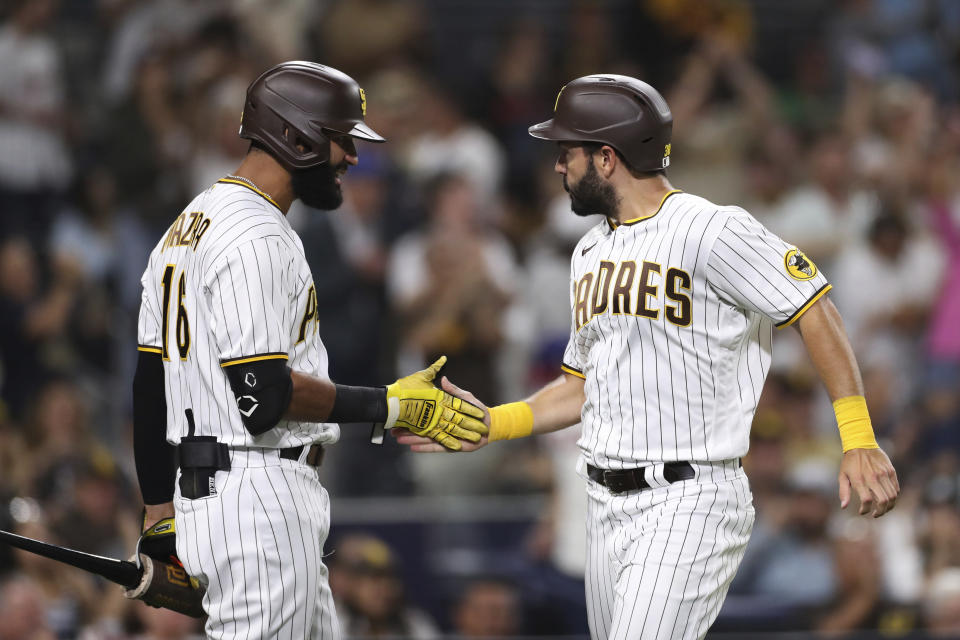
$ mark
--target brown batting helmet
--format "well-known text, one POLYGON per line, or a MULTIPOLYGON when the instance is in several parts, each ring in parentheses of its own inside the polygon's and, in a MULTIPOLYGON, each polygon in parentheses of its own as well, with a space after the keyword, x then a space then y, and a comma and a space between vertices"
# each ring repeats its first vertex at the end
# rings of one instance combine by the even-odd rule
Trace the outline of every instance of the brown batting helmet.
POLYGON ((530 135, 537 138, 556 141, 597 142, 609 145, 619 152, 635 170, 646 172, 661 170, 669 166, 673 117, 667 103, 658 91, 648 84, 631 77, 612 74, 599 74, 578 78, 563 87, 556 98, 554 118, 528 128, 530 135))
POLYGON ((385 142, 383 138, 364 123, 366 108, 365 94, 353 78, 333 68, 311 62, 291 61, 274 66, 262 74, 248 87, 239 135, 257 142, 266 147, 287 170, 291 171, 319 166, 329 160, 329 140, 332 135, 345 135, 374 142, 385 142))

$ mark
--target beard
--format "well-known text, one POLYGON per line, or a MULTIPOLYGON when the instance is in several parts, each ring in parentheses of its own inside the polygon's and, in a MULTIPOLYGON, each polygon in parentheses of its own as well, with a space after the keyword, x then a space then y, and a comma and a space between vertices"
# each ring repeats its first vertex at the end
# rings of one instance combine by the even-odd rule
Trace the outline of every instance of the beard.
POLYGON ((328 162, 313 168, 292 171, 292 186, 294 195, 308 207, 324 210, 335 210, 344 202, 341 187, 336 181, 337 173, 347 167, 346 161, 334 166, 328 162))
POLYGON ((572 186, 568 184, 566 174, 563 179, 563 186, 570 196, 572 209, 575 214, 583 217, 596 214, 600 214, 610 217, 616 217, 619 201, 615 190, 611 184, 602 181, 591 156, 587 171, 577 184, 572 186))

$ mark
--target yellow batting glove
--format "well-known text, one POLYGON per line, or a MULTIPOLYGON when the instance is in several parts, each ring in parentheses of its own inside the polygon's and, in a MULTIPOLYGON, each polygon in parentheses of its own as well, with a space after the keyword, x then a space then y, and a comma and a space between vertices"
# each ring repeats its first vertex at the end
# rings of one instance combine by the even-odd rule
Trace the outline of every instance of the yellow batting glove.
POLYGON ((489 431, 483 421, 484 413, 477 407, 434 386, 434 379, 446 361, 446 357, 442 356, 428 368, 400 379, 386 388, 388 415, 383 428, 388 429, 396 427, 404 428, 417 435, 431 438, 450 450, 461 450, 461 440, 477 442, 489 431))

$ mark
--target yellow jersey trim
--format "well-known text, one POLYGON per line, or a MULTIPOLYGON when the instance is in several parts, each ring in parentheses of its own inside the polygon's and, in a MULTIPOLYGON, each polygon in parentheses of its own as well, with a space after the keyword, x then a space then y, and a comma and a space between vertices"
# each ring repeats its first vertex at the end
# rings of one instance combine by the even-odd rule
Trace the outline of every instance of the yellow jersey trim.
POLYGON ((799 309, 789 318, 782 323, 776 325, 777 329, 782 329, 791 325, 795 322, 818 300, 830 290, 832 289, 832 284, 826 284, 819 290, 799 309))
POLYGON ((137 350, 143 352, 154 353, 162 355, 162 350, 160 347, 156 347, 145 345, 138 345, 137 350))
POLYGON ((278 209, 280 209, 279 205, 267 194, 261 190, 241 181, 228 178, 223 178, 218 181, 218 183, 226 183, 238 185, 246 188, 258 194, 278 209))
POLYGON ((608 218, 608 222, 613 229, 621 225, 632 225, 655 216, 661 211, 667 199, 674 194, 682 193, 682 190, 674 189, 666 193, 663 197, 656 211, 646 216, 633 219, 620 223, 615 220, 608 218))
POLYGON ((221 362, 220 366, 225 367, 259 361, 274 359, 281 359, 288 360, 289 358, 288 354, 282 353, 270 353, 256 356, 244 357, 233 359, 225 360, 221 362))
POLYGON ((573 375, 580 378, 585 379, 585 375, 581 372, 575 369, 564 364, 561 365, 561 370, 566 373, 573 375))

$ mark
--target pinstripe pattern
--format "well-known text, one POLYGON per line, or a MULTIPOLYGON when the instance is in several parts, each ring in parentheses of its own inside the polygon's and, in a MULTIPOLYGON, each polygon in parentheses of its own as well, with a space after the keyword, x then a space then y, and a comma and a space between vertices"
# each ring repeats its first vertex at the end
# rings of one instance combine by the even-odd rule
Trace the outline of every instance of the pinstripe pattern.
POLYGON ((744 552, 754 520, 754 512, 746 475, 733 462, 695 464, 696 479, 615 496, 596 483, 588 483, 588 549, 586 579, 587 610, 593 639, 701 639, 717 615, 744 552))
POLYGON ((564 368, 584 374, 586 399, 582 414, 583 430, 579 445, 588 462, 603 469, 634 468, 649 462, 697 460, 721 461, 741 457, 747 453, 750 426, 771 360, 773 324, 787 324, 829 287, 822 272, 807 280, 794 279, 785 268, 785 256, 792 248, 738 207, 720 207, 690 194, 676 193, 667 198, 657 216, 613 229, 604 221, 589 231, 574 250, 571 266, 572 332, 564 357, 564 368), (587 316, 577 312, 578 283, 587 277, 597 281, 601 260, 619 266, 630 260, 637 266, 628 292, 622 299, 629 312, 613 312, 613 293, 605 311, 587 316), (679 309, 679 302, 667 296, 668 273, 672 270, 689 274, 690 286, 681 292, 689 298, 689 321, 685 326, 667 319, 669 308, 679 309), (648 293, 642 292, 642 264, 652 264, 648 293), (639 312, 644 305, 650 313, 639 312))
POLYGON ((327 378, 327 353, 318 335, 315 319, 305 325, 310 305, 315 303, 313 283, 300 240, 275 204, 240 183, 220 183, 196 197, 153 250, 142 279, 143 290, 138 330, 138 349, 169 355, 164 361, 168 442, 177 443, 188 433, 184 410, 191 408, 196 418, 196 435, 211 436, 231 446, 231 470, 216 473, 216 493, 203 499, 185 500, 176 489, 177 551, 187 571, 208 586, 203 605, 208 614, 206 633, 211 638, 339 640, 340 634, 321 551, 329 529, 329 502, 312 466, 279 458, 278 449, 316 443, 331 444, 339 438, 339 425, 286 421, 256 438, 245 429, 224 368, 260 359, 286 359, 291 369, 327 378), (185 313, 190 329, 189 352, 182 356, 179 313, 185 313), (164 285, 164 275, 171 269, 174 286, 164 285), (163 335, 165 296, 167 300, 167 335, 163 335), (185 285, 182 297, 178 286, 182 276, 185 285))
POLYGON ((340 639, 340 634, 321 550, 329 531, 329 504, 326 492, 320 484, 315 469, 295 461, 281 459, 275 450, 231 451, 231 470, 216 473, 217 495, 195 500, 182 499, 178 488, 175 497, 178 554, 188 572, 208 587, 203 606, 210 613, 205 629, 209 638, 254 639, 283 638, 340 639))
POLYGON ((650 490, 616 495, 588 480, 588 552, 586 594, 592 638, 600 639, 703 638, 716 616, 742 557, 755 516, 748 481, 736 460, 747 453, 750 426, 771 361, 773 327, 789 325, 830 288, 821 272, 740 208, 718 206, 694 195, 669 193, 654 216, 617 226, 604 221, 589 231, 574 250, 571 266, 571 334, 564 357, 563 370, 584 377, 580 468, 625 469, 643 467, 650 490), (663 462, 690 461, 696 470, 696 478, 671 484, 663 476, 663 462))
POLYGON ((184 212, 201 212, 211 224, 194 248, 190 246, 165 247, 166 234, 154 248, 142 279, 143 290, 137 343, 145 347, 159 348, 162 343, 162 276, 167 264, 175 264, 174 281, 184 272, 187 291, 183 299, 191 331, 191 356, 182 361, 176 353, 175 319, 177 311, 176 291, 170 300, 168 335, 171 357, 165 360, 168 440, 177 443, 187 432, 183 409, 192 408, 197 420, 197 435, 212 435, 233 446, 290 447, 318 442, 330 445, 339 438, 339 425, 284 421, 277 428, 255 438, 244 429, 234 395, 220 364, 270 354, 288 354, 290 368, 325 378, 328 374, 327 353, 317 333, 315 320, 302 342, 298 342, 298 334, 313 283, 300 240, 278 208, 240 183, 218 183, 194 199, 184 212))

